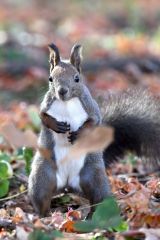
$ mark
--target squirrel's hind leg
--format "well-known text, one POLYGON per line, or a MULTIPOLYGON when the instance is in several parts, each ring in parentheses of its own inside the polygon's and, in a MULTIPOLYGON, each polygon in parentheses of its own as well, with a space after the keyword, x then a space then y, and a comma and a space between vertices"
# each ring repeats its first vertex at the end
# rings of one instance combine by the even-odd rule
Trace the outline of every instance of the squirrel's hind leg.
POLYGON ((84 196, 90 201, 91 207, 91 212, 89 213, 89 217, 91 217, 93 212, 94 212, 96 206, 91 206, 103 201, 106 197, 111 195, 111 189, 110 191, 109 181, 106 174, 104 165, 101 153, 92 153, 87 156, 85 165, 84 166, 81 171, 80 176, 80 183, 84 196))
POLYGON ((56 169, 54 169, 53 165, 52 160, 48 160, 37 154, 34 159, 32 166, 32 169, 29 178, 28 191, 29 197, 32 203, 35 210, 39 215, 44 216, 48 214, 50 209, 51 200, 52 194, 53 196, 56 191, 57 186, 56 177, 56 169))

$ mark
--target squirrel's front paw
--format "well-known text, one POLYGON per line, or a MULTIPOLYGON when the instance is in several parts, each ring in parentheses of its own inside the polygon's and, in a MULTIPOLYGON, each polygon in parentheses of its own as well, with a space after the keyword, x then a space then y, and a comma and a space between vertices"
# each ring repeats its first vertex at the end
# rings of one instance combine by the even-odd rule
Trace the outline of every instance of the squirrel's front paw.
POLYGON ((56 130, 54 130, 58 133, 65 133, 69 131, 70 129, 70 125, 66 123, 68 122, 60 122, 56 121, 57 127, 56 125, 56 130))
POLYGON ((42 122, 45 126, 54 131, 57 133, 65 133, 69 131, 70 131, 70 125, 65 122, 60 122, 58 121, 54 118, 46 113, 42 112, 40 115, 42 122))
POLYGON ((68 140, 72 145, 76 140, 78 136, 79 132, 79 131, 75 131, 73 132, 69 132, 68 140))

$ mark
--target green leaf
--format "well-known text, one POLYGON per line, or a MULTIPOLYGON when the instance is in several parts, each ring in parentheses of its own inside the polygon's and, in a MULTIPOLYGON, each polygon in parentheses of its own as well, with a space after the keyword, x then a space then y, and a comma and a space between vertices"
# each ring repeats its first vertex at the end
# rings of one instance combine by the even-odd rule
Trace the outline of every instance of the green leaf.
POLYGON ((122 221, 121 224, 114 228, 115 231, 119 232, 123 232, 128 230, 129 228, 128 224, 126 223, 128 222, 122 221))
POLYGON ((57 230, 55 230, 51 232, 51 236, 53 240, 53 237, 62 238, 63 238, 63 234, 59 231, 57 230))
POLYGON ((59 238, 63 237, 62 233, 56 230, 52 231, 52 232, 47 234, 40 230, 35 230, 29 235, 28 239, 31 240, 51 240, 55 238, 55 237, 59 237, 59 238))
POLYGON ((59 197, 58 196, 55 200, 54 198, 56 204, 64 205, 70 203, 71 201, 71 197, 67 194, 64 195, 59 197))
POLYGON ((9 162, 11 158, 8 154, 1 152, 0 153, 0 160, 5 160, 9 162))
POLYGON ((103 201, 96 209, 96 210, 93 215, 92 220, 98 224, 99 228, 105 228, 105 229, 109 227, 115 227, 121 224, 122 220, 121 216, 120 218, 120 213, 116 200, 115 201, 114 197, 109 197, 103 201))
POLYGON ((122 225, 122 218, 121 218, 119 209, 115 199, 113 197, 109 197, 103 201, 96 209, 91 220, 83 222, 79 222, 75 224, 75 227, 78 231, 87 232, 93 231, 95 229, 110 229, 115 228, 122 225))
POLYGON ((5 162, 0 161, 0 179, 6 179, 8 176, 8 169, 7 164, 3 163, 5 162))
POLYGON ((2 174, 1 170, 3 170, 5 170, 3 169, 7 167, 7 169, 5 173, 5 176, 1 177, 3 176, 0 176, 1 179, 5 179, 9 177, 13 176, 13 170, 11 165, 8 161, 4 160, 0 160, 0 171, 2 174), (3 165, 2 169, 1 168, 2 164, 3 165), (5 164, 6 167, 4 167, 5 164))
POLYGON ((91 220, 87 220, 89 221, 84 221, 83 223, 83 221, 75 223, 74 226, 76 229, 77 230, 81 232, 90 232, 94 230, 94 229, 98 227, 97 226, 96 222, 95 222, 91 220))
POLYGON ((0 183, 0 198, 1 198, 7 195, 7 194, 9 190, 9 181, 7 180, 1 180, 0 183))
POLYGON ((40 230, 35 230, 30 234, 29 235, 28 239, 31 240, 50 240, 50 237, 46 234, 40 230))
POLYGON ((26 164, 26 171, 27 175, 29 175, 31 170, 31 164, 33 156, 33 150, 30 148, 28 148, 24 147, 23 150, 23 156, 25 160, 26 164))
POLYGON ((20 155, 20 158, 23 154, 23 147, 21 147, 17 149, 15 153, 15 154, 18 158, 20 155))

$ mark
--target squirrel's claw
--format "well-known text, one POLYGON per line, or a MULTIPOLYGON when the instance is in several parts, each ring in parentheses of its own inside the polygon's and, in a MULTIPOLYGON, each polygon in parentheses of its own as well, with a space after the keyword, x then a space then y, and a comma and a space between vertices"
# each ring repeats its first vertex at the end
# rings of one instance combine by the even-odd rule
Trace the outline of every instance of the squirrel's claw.
POLYGON ((60 133, 65 133, 69 131, 70 131, 70 125, 65 122, 58 122, 57 120, 57 131, 55 132, 60 133))
POLYGON ((68 141, 72 144, 75 142, 78 136, 78 133, 80 132, 76 131, 74 132, 69 132, 68 141))

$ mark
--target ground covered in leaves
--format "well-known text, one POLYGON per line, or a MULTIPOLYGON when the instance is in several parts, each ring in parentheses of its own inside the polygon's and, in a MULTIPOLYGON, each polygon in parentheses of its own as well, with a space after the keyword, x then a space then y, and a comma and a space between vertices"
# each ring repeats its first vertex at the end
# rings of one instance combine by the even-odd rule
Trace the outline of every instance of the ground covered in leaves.
POLYGON ((113 165, 110 169, 106 169, 115 198, 110 198, 98 206, 92 220, 84 220, 89 212, 90 207, 87 200, 72 194, 59 195, 52 198, 51 211, 49 217, 41 218, 34 212, 27 195, 27 185, 31 162, 36 148, 36 142, 41 123, 38 115, 39 104, 47 88, 48 75, 48 53, 47 44, 54 41, 59 47, 64 57, 68 56, 70 49, 75 42, 80 42, 84 47, 84 60, 82 69, 87 83, 100 105, 103 113, 105 108, 105 98, 107 91, 118 92, 134 86, 141 87, 148 87, 151 92, 159 97, 160 91, 160 39, 159 18, 160 7, 158 0, 146 1, 140 0, 117 3, 110 1, 94 1, 94 5, 89 1, 73 1, 69 0, 63 1, 41 1, 35 0, 28 3, 16 1, 2 1, 0 8, 0 18, 1 22, 0 31, 0 167, 0 239, 28 239, 32 240, 67 239, 115 239, 119 240, 128 239, 160 239, 160 187, 159 172, 151 172, 140 159, 129 153, 121 162, 113 165), (66 11, 61 6, 65 3, 66 11))
POLYGON ((27 189, 28 175, 30 171, 30 166, 35 149, 25 147, 21 148, 22 141, 27 145, 25 132, 30 130, 29 136, 29 140, 34 143, 40 125, 40 121, 38 115, 38 107, 21 103, 10 107, 10 109, 1 111, 0 120, 2 124, 0 130, 3 136, 1 136, 0 167, 0 176, 1 180, 0 185, 0 235, 2 239, 15 238, 20 239, 24 238, 35 239, 53 239, 53 237, 62 237, 68 239, 104 239, 114 237, 117 239, 125 239, 125 237, 142 237, 146 234, 159 236, 159 232, 154 231, 155 228, 160 228, 160 184, 158 176, 158 172, 147 172, 141 160, 132 155, 127 155, 123 162, 117 164, 105 173, 108 174, 112 189, 120 208, 122 218, 120 219, 119 210, 115 210, 117 206, 114 206, 114 199, 110 199, 101 206, 103 211, 97 210, 98 214, 95 218, 101 219, 102 223, 99 227, 99 220, 94 222, 93 217, 93 223, 86 221, 82 221, 83 224, 80 229, 75 227, 75 223, 85 219, 90 209, 87 201, 84 199, 72 194, 62 195, 57 196, 52 199, 51 211, 50 216, 41 219, 34 211, 29 201, 27 194, 27 189), (112 222, 114 214, 117 222, 112 222), (113 207, 113 211, 107 211, 113 207), (80 232, 92 232, 90 233, 82 233, 80 232), (105 211, 105 216, 102 215, 105 211), (103 231, 105 228, 107 231, 103 231))

